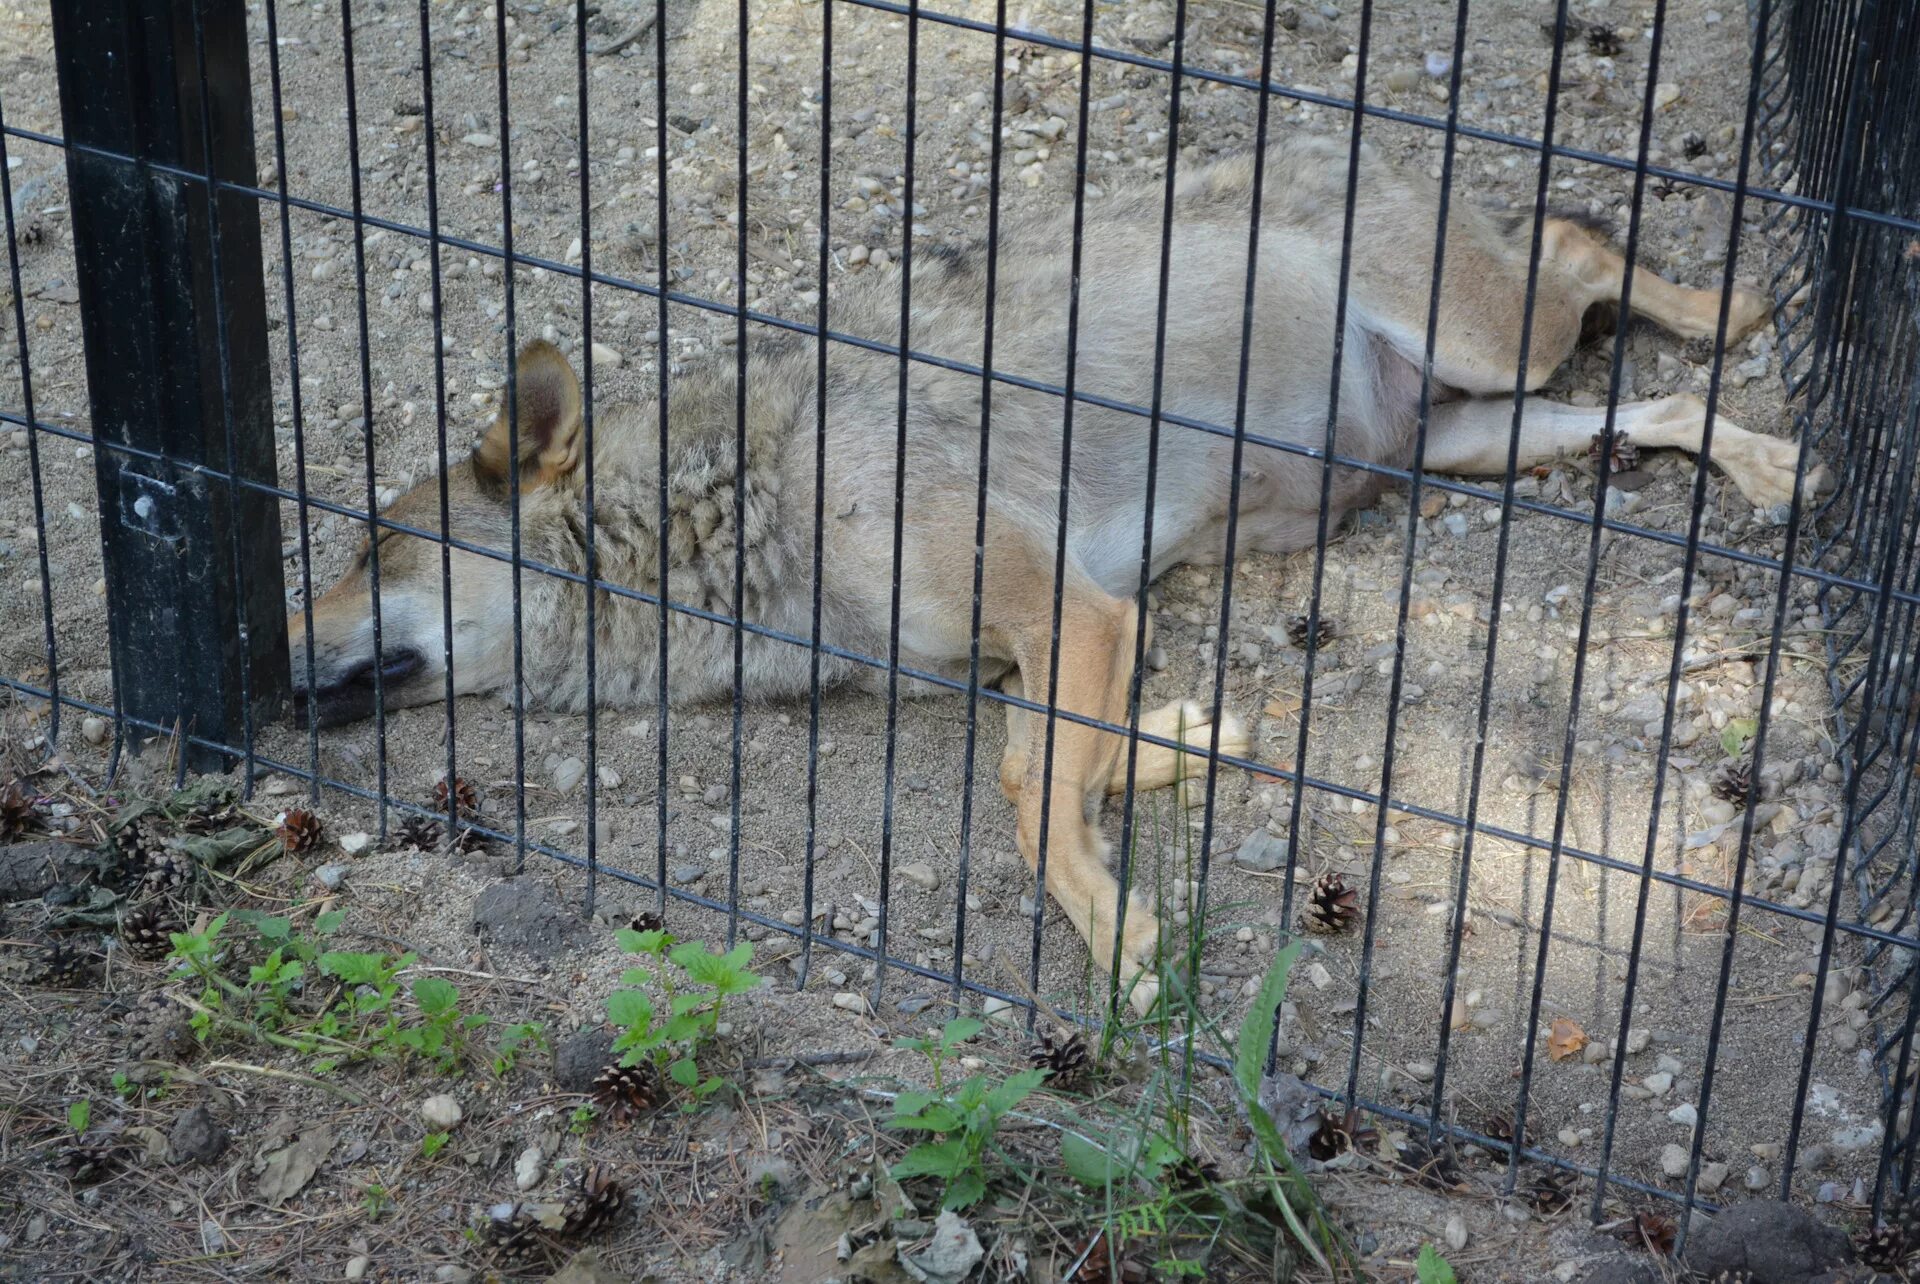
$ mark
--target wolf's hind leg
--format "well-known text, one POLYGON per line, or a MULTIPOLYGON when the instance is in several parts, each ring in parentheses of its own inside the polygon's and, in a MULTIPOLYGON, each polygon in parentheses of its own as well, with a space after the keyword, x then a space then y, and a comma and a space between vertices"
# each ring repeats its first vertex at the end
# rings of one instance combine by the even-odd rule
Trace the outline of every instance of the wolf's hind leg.
MULTIPOLYGON (((1219 721, 1220 754, 1245 758, 1252 740, 1244 723, 1232 713, 1209 714, 1201 705, 1191 700, 1173 702, 1141 715, 1140 732, 1185 746, 1185 753, 1152 743, 1140 743, 1134 770, 1134 785, 1137 791, 1165 787, 1183 779, 1200 779, 1206 776, 1214 722, 1219 721)), ((1122 752, 1106 787, 1109 795, 1121 795, 1127 787, 1127 755, 1122 752)))
MULTIPOLYGON (((1447 403, 1433 408, 1424 463, 1427 471, 1472 476, 1499 476, 1505 473, 1512 422, 1512 400, 1490 396, 1447 403)), ((1713 459, 1753 505, 1768 507, 1791 500, 1800 446, 1796 442, 1749 431, 1720 415, 1713 430, 1713 459)), ((1573 407, 1530 396, 1524 400, 1517 466, 1523 468, 1585 451, 1606 423, 1606 409, 1573 407)), ((1616 435, 1644 448, 1671 447, 1698 454, 1707 422, 1705 404, 1697 397, 1682 394, 1651 401, 1620 403, 1615 414, 1616 435)), ((1825 469, 1815 465, 1807 478, 1807 494, 1816 495, 1828 485, 1825 469)))
MULTIPOLYGON (((1571 274, 1588 292, 1588 303, 1618 303, 1624 287, 1626 266, 1623 256, 1598 234, 1566 219, 1549 219, 1543 239, 1543 253, 1571 274)), ((1672 333, 1687 338, 1712 338, 1717 330, 1722 294, 1719 289, 1695 289, 1676 285, 1647 268, 1635 266, 1630 307, 1672 333)), ((1732 345, 1766 322, 1770 309, 1766 297, 1751 287, 1736 284, 1728 312, 1727 343, 1732 345)))

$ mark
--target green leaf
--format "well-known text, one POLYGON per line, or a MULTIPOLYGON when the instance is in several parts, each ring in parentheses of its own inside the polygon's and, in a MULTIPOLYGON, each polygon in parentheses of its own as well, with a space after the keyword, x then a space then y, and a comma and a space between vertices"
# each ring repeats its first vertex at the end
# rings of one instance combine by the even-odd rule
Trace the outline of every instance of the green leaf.
POLYGON ((651 999, 645 992, 637 989, 616 990, 607 997, 606 1004, 609 1020, 616 1025, 631 1030, 643 1030, 651 1024, 653 1012, 651 999))
POLYGON ((1002 1083, 988 1091, 985 1098, 985 1105, 996 1119, 1015 1108, 1043 1083, 1048 1074, 1045 1070, 1036 1068, 1018 1072, 1010 1076, 1002 1083))
POLYGON ((261 937, 270 942, 286 942, 291 934, 291 918, 284 916, 270 916, 256 910, 241 909, 232 912, 235 919, 240 923, 252 926, 261 937))
POLYGON ((320 955, 319 963, 321 970, 348 985, 376 985, 386 979, 385 955, 371 953, 330 952, 320 955))
POLYGON ((619 982, 624 986, 637 987, 643 987, 651 983, 654 974, 647 969, 638 967, 625 969, 619 982))
POLYGON ((673 939, 670 934, 662 930, 638 931, 628 928, 616 930, 616 940, 622 950, 631 953, 659 956, 673 939))
POLYGON ((668 1067, 669 1077, 676 1083, 684 1087, 693 1087, 698 1081, 697 1065, 692 1058, 684 1057, 674 1060, 668 1067))
POLYGON ((450 1138, 450 1133, 442 1131, 427 1134, 422 1138, 421 1151, 424 1158, 431 1159, 440 1149, 444 1147, 450 1138))
POLYGON ((906 1115, 897 1114, 889 1120, 887 1126, 900 1129, 923 1130, 943 1133, 956 1131, 962 1128, 964 1122, 961 1116, 945 1103, 936 1103, 917 1113, 906 1115))
POLYGON ((919 1091, 898 1093, 894 1102, 895 1117, 916 1115, 925 1110, 935 1099, 933 1094, 919 1091))
POLYGON ((76 1134, 84 1133, 90 1124, 91 1114, 91 1101, 86 1099, 80 1099, 70 1104, 67 1113, 67 1120, 70 1127, 76 1134))
POLYGON ((1747 744, 1757 732, 1758 724, 1755 718, 1731 718, 1720 735, 1720 743, 1728 757, 1738 757, 1742 754, 1747 744))
POLYGON ((1104 1189, 1122 1174, 1112 1155, 1104 1148, 1074 1133, 1062 1133, 1062 1157, 1069 1176, 1083 1184, 1104 1189))
POLYGON ((1257 1105, 1260 1085, 1279 1010, 1284 1000, 1291 968, 1301 951, 1301 943, 1297 940, 1288 944, 1273 960, 1242 1023, 1234 1058, 1234 1077, 1247 1104, 1254 1113, 1263 1113, 1257 1105))
POLYGON ((985 1022, 977 1018, 963 1017, 947 1022, 940 1035, 940 1046, 943 1051, 949 1051, 961 1043, 977 1035, 984 1028, 985 1022))
POLYGON ((437 1016, 452 1012, 458 1000, 458 988, 439 977, 421 977, 412 982, 411 992, 423 1013, 429 1016, 437 1016))
POLYGON ((970 1113, 984 1105, 987 1099, 988 1083, 984 1075, 975 1074, 962 1083, 954 1095, 953 1103, 961 1112, 970 1113))
POLYGON ((941 1206, 944 1211, 955 1211, 966 1208, 979 1200, 986 1192, 985 1180, 977 1172, 966 1172, 954 1178, 948 1186, 941 1206))
POLYGON ((337 909, 318 914, 315 919, 314 928, 316 934, 327 936, 334 934, 342 924, 346 916, 346 911, 337 909))
POLYGON ((888 1172, 897 1180, 920 1176, 935 1176, 950 1177, 966 1171, 967 1162, 964 1142, 957 1137, 939 1142, 924 1142, 914 1145, 888 1172))
POLYGON ((1432 1244, 1423 1244, 1416 1263, 1416 1271, 1419 1284, 1457 1284, 1455 1273, 1448 1262, 1439 1254, 1432 1244))

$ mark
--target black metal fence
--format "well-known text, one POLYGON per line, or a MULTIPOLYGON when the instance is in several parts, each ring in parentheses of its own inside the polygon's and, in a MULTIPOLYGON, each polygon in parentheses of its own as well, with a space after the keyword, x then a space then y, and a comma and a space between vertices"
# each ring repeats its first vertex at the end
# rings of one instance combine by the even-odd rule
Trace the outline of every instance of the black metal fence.
MULTIPOLYGON (((1836 574, 1818 590, 1833 699, 1839 718, 1850 880, 1834 880, 1822 947, 1831 946, 1848 914, 1902 938, 1913 935, 1920 761, 1916 748, 1915 595, 1920 573, 1914 503, 1916 426, 1920 421, 1920 245, 1911 218, 1920 207, 1920 74, 1920 19, 1905 5, 1783 6, 1768 29, 1776 51, 1766 95, 1768 178, 1810 201, 1775 206, 1767 221, 1794 248, 1775 276, 1776 299, 1808 289, 1808 302, 1780 314, 1783 364, 1803 441, 1838 465, 1842 484, 1810 514, 1807 561, 1836 574)), ((1913 1177, 1913 987, 1920 978, 1910 948, 1878 937, 1862 942, 1875 1034, 1873 1054, 1886 1094, 1887 1137, 1876 1191, 1910 1191, 1913 1177)))
MULTIPOLYGON (((1539 134, 1515 133, 1462 119, 1462 76, 1471 51, 1467 2, 1449 14, 1450 48, 1432 62, 1442 116, 1373 91, 1371 0, 1359 4, 1350 94, 1280 83, 1275 31, 1300 17, 1270 0, 1258 11, 1259 70, 1197 56, 1186 36, 1195 8, 1177 2, 1163 51, 1096 40, 1093 0, 1067 35, 885 0, 830 0, 819 7, 816 112, 821 174, 834 169, 836 26, 848 12, 891 14, 904 22, 898 342, 838 330, 827 283, 842 267, 830 232, 844 194, 822 180, 817 215, 818 304, 808 320, 750 305, 749 192, 766 178, 749 152, 750 9, 737 8, 733 179, 737 229, 730 299, 687 289, 671 255, 670 25, 663 0, 602 46, 589 33, 590 5, 495 5, 472 23, 491 28, 498 147, 498 239, 449 232, 441 221, 445 134, 435 116, 436 39, 449 18, 421 0, 415 40, 424 141, 425 225, 368 212, 356 81, 356 4, 338 5, 350 199, 344 206, 289 189, 280 5, 54 2, 62 134, 0 122, 0 154, 40 145, 65 153, 92 426, 67 424, 36 403, 17 209, 8 168, 5 196, 19 380, 0 417, 23 430, 31 478, 46 676, 0 676, 18 698, 46 702, 46 741, 72 743, 65 709, 111 719, 113 757, 132 737, 179 734, 197 765, 274 772, 376 804, 383 830, 391 813, 433 814, 391 788, 382 684, 391 680, 376 606, 373 717, 377 727, 370 782, 325 769, 324 735, 310 719, 304 762, 262 747, 297 685, 313 712, 313 644, 290 666, 308 680, 290 687, 280 597, 290 559, 309 588, 312 523, 366 522, 375 535, 365 557, 376 601, 388 531, 438 545, 446 664, 443 769, 458 776, 463 732, 455 713, 451 589, 455 550, 512 568, 512 816, 480 827, 524 856, 530 851, 726 916, 727 930, 798 940, 794 980, 804 986, 819 946, 865 962, 878 996, 888 974, 1029 1007, 1017 989, 965 968, 976 827, 972 787, 961 790, 950 954, 910 958, 889 920, 901 845, 895 806, 903 681, 965 700, 962 781, 980 758, 977 715, 985 703, 1130 735, 1117 867, 1124 887, 1144 828, 1131 785, 1134 753, 1165 738, 1058 710, 1054 693, 983 685, 979 635, 993 404, 1008 388, 1058 397, 1069 443, 1076 409, 1136 414, 1156 445, 1164 433, 1210 433, 1232 439, 1237 502, 1242 451, 1250 443, 1319 462, 1322 507, 1298 656, 1298 734, 1287 766, 1210 750, 1192 896, 1205 905, 1216 852, 1216 794, 1226 771, 1253 771, 1284 788, 1287 847, 1277 923, 1295 922, 1295 876, 1314 844, 1317 800, 1369 809, 1371 838, 1358 843, 1365 911, 1350 1007, 1350 1047, 1316 1082, 1429 1135, 1597 1175, 1596 1213, 1611 1183, 1698 1203, 1743 929, 1809 934, 1818 943, 1795 1065, 1767 1072, 1776 1086, 1797 1074, 1778 1161, 1751 1188, 1803 1189, 1794 1182, 1823 1033, 1842 999, 1829 976, 1862 968, 1879 1087, 1877 1162, 1855 1192, 1878 1209, 1910 1188, 1920 754, 1916 753, 1915 607, 1920 603, 1912 488, 1920 449, 1920 25, 1910 6, 1873 0, 1755 0, 1745 95, 1725 106, 1729 165, 1713 176, 1654 159, 1654 122, 1668 20, 1657 3, 1624 154, 1557 141, 1568 51, 1584 36, 1563 1, 1551 16, 1539 134), (1799 478, 1823 459, 1840 484, 1829 498, 1801 487, 1757 551, 1753 541, 1708 539, 1708 462, 1699 460, 1677 525, 1628 521, 1602 450, 1593 502, 1566 502, 1509 467, 1504 484, 1474 484, 1423 472, 1424 432, 1409 468, 1342 453, 1331 406, 1317 447, 1265 435, 1247 421, 1259 202, 1250 212, 1246 296, 1221 311, 1240 320, 1236 417, 1219 424, 1076 387, 1070 359, 1062 385, 995 369, 992 300, 1006 174, 1006 76, 991 84, 985 241, 987 332, 977 363, 911 344, 922 42, 991 41, 994 68, 1022 50, 1066 60, 1059 91, 1076 97, 1070 326, 1076 326, 1095 69, 1157 77, 1167 97, 1155 366, 1166 360, 1169 245, 1182 150, 1204 126, 1182 109, 1190 94, 1230 89, 1251 96, 1253 148, 1264 156, 1276 111, 1305 103, 1345 115, 1339 133, 1355 151, 1372 129, 1431 130, 1444 200, 1461 199, 1460 145, 1471 141, 1533 168, 1527 331, 1542 240, 1538 230, 1563 167, 1631 180, 1623 240, 1630 265, 1652 193, 1713 192, 1730 205, 1724 245, 1709 262, 1724 282, 1773 251, 1779 360, 1802 444, 1799 478), (658 310, 654 387, 664 423, 679 385, 670 352, 670 304, 730 321, 736 380, 735 468, 744 472, 750 348, 763 331, 815 344, 822 479, 829 350, 847 347, 898 359, 898 443, 905 452, 910 370, 925 365, 978 377, 984 429, 971 589, 974 653, 964 677, 901 662, 901 486, 896 468, 890 643, 883 655, 823 644, 822 528, 815 489, 810 630, 780 629, 744 618, 745 542, 737 542, 731 610, 713 610, 599 575, 593 522, 597 287, 658 310), (443 487, 436 523, 383 517, 376 427, 392 410, 377 395, 368 306, 377 297, 369 242, 390 236, 426 249, 423 306, 411 323, 431 330, 435 458, 442 471, 461 448, 450 410, 443 286, 456 255, 504 267, 498 356, 532 332, 515 301, 521 269, 577 281, 587 481, 583 569, 551 565, 523 547, 516 471, 505 547, 452 536, 443 487), (1621 542, 1678 557, 1676 597, 1644 747, 1655 757, 1646 835, 1620 857, 1569 836, 1604 551, 1621 542), (1389 684, 1376 782, 1354 784, 1312 737, 1335 464, 1407 484, 1390 647, 1377 658, 1389 684), (1713 871, 1665 860, 1661 800, 1680 768, 1677 691, 1700 657, 1688 646, 1707 566, 1762 576, 1775 595, 1754 634, 1737 651, 1759 676, 1750 760, 1756 787, 1728 829, 1730 863, 1713 871), (1498 530, 1460 806, 1436 806, 1396 790, 1396 771, 1427 747, 1400 736, 1402 708, 1417 695, 1408 665, 1418 547, 1443 509, 1473 500, 1492 511, 1498 530), (1682 1172, 1645 1180, 1615 1170, 1617 1128, 1637 1021, 1651 896, 1712 906, 1707 935, 1720 943, 1682 1172), (1493 822, 1482 805, 1503 767, 1487 753, 1499 735, 1504 596, 1521 515, 1569 534, 1583 580, 1564 602, 1573 643, 1561 749, 1527 825, 1493 822), (1573 868, 1626 877, 1633 915, 1607 1006, 1618 1011, 1598 1134, 1584 1152, 1537 1142, 1530 1112, 1552 999, 1549 954, 1577 937, 1556 922, 1556 893, 1573 868), (1829 738, 1845 801, 1813 818, 1838 828, 1837 870, 1766 881, 1755 856, 1776 690, 1808 605, 1817 602, 1837 731, 1829 738), (741 892, 747 648, 764 643, 809 651, 799 921, 741 892), (732 630, 725 890, 695 890, 671 876, 669 747, 684 713, 669 707, 669 617, 700 618, 732 630), (530 577, 586 583, 585 813, 577 843, 530 834, 522 620, 530 577), (1477 862, 1544 858, 1522 910, 1517 1069, 1506 1137, 1448 1096, 1477 862), (873 673, 886 695, 876 888, 871 923, 818 926, 822 665, 873 673), (1431 1069, 1399 1099, 1363 1089, 1382 976, 1375 947, 1393 928, 1387 857, 1396 824, 1450 833, 1437 1007, 1415 1017, 1431 1069), (309 485, 313 408, 303 403, 295 218, 335 221, 350 229, 358 350, 357 415, 340 415, 364 456, 364 503, 324 497, 309 485), (569 219, 578 255, 533 255, 518 249, 510 78, 518 23, 545 22, 572 44, 578 188, 569 219), (593 612, 628 601, 658 612, 653 834, 609 853, 600 825, 604 662, 593 612), (111 637, 111 700, 85 699, 63 687, 42 456, 52 444, 92 447, 111 637), (656 272, 624 276, 606 269, 590 149, 612 112, 648 115, 656 272), (590 64, 602 55, 652 62, 652 101, 601 103, 590 64), (270 335, 282 328, 292 476, 274 458, 270 335), (272 105, 271 139, 257 148, 250 101, 262 76, 272 105), (297 536, 284 550, 278 509, 293 506, 297 536)), ((1239 576, 1231 507, 1205 668, 1217 708, 1227 690, 1239 576)), ((1137 729, 1149 657, 1151 524, 1142 551, 1128 716, 1137 729)), ((1028 986, 1040 988, 1045 897, 1033 883, 1028 986)), ((1355 244, 1351 167, 1339 266, 1343 320, 1355 244)), ((1736 357, 1721 342, 1707 359, 1706 401, 1714 406, 1736 357)), ((1621 402, 1627 329, 1608 345, 1607 404, 1621 402)), ((1444 231, 1438 237, 1426 354, 1435 344, 1444 231)), ((515 438, 516 375, 506 362, 504 403, 515 438)), ((745 486, 733 488, 735 530, 747 525, 745 486)), ((666 538, 658 540, 661 585, 670 584, 666 538)))

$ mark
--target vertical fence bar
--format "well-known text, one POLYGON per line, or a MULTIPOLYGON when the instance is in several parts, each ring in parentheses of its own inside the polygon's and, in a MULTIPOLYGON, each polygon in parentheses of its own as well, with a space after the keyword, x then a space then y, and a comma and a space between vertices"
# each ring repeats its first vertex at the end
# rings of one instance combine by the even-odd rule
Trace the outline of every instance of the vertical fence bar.
MULTIPOLYGON (((805 988, 811 962, 818 825, 818 789, 823 591, 824 523, 827 435, 828 329, 832 215, 832 150, 833 2, 821 4, 822 22, 820 145, 820 184, 815 411, 815 443, 811 583, 805 851, 804 859, 801 950, 795 972, 795 989, 805 988)), ((960 950, 956 945, 956 977, 960 950)))
POLYGON ((462 819, 457 767, 453 601, 451 566, 451 500, 448 478, 448 420, 446 396, 446 341, 443 316, 444 277, 438 187, 438 142, 435 119, 432 28, 429 0, 420 0, 418 21, 421 64, 425 194, 427 203, 433 352, 438 508, 439 520, 444 723, 446 838, 450 845, 460 840, 462 819))
POLYGON ((512 580, 514 756, 513 760, 516 872, 524 872, 527 849, 527 820, 525 762, 526 687, 524 675, 524 618, 520 424, 518 413, 515 225, 508 74, 507 5, 498 2, 493 8, 495 40, 502 245, 502 278, 504 290, 506 355, 505 412, 508 429, 508 482, 511 511, 510 551, 512 580))
POLYGON ((666 0, 656 0, 653 30, 655 37, 655 87, 656 233, 659 308, 656 405, 658 450, 658 554, 656 570, 658 603, 657 637, 656 764, 656 908, 664 913, 667 897, 669 725, 670 704, 669 663, 670 613, 669 609, 670 543, 665 536, 670 529, 669 482, 671 475, 669 373, 673 361, 668 292, 671 286, 668 183, 669 171, 669 137, 667 115, 666 0))
POLYGON ((1395 614, 1393 662, 1386 705, 1387 723, 1382 756, 1380 791, 1376 809, 1374 843, 1369 868, 1353 1018, 1353 1038, 1344 1090, 1349 1105, 1357 1104, 1359 1075, 1364 1047, 1382 875, 1405 676, 1408 623, 1421 521, 1420 510, 1424 466, 1435 396, 1435 370, 1448 231, 1459 138, 1460 102, 1469 17, 1469 0, 1457 0, 1437 209, 1428 315, 1426 321, 1420 393, 1407 496, 1407 534, 1395 614))
MULTIPOLYGON (((1554 45, 1548 68, 1542 132, 1543 146, 1537 170, 1526 284, 1516 365, 1513 407, 1501 501, 1501 515, 1489 599, 1489 615, 1470 768, 1466 817, 1470 823, 1478 815, 1484 779, 1485 757, 1501 636, 1502 610, 1508 571, 1521 436, 1548 209, 1549 182, 1567 35, 1568 0, 1558 0, 1552 30, 1554 45)), ((1444 964, 1433 1084, 1427 1130, 1429 1144, 1436 1139, 1445 1102, 1455 996, 1469 900, 1477 832, 1471 823, 1464 826, 1444 964)))
POLYGON ((44 533, 36 542, 44 645, 49 696, 47 743, 58 746, 62 708, 59 664, 52 601, 52 587, 47 550, 45 504, 31 368, 11 179, 8 169, 4 111, 0 109, 0 229, 6 236, 8 279, 11 285, 12 307, 19 364, 22 413, 27 434, 29 469, 36 531, 44 533))
POLYGON ((288 364, 289 410, 294 439, 294 462, 303 634, 300 661, 305 677, 296 717, 304 719, 307 728, 308 802, 318 805, 321 787, 312 592, 312 535, 308 497, 303 401, 301 384, 286 153, 277 4, 269 0, 265 9, 275 156, 278 219, 288 364))
POLYGON ((953 999, 959 1003, 965 944, 966 909, 973 835, 973 800, 979 714, 980 666, 985 544, 987 535, 995 325, 999 255, 1007 16, 1005 0, 998 0, 995 11, 994 68, 990 137, 990 168, 986 275, 984 285, 982 371, 979 422, 980 439, 971 604, 968 679, 955 904, 953 999))
POLYGON ((745 0, 738 0, 736 11, 737 73, 736 115, 737 225, 735 232, 735 471, 733 484, 734 568, 732 599, 732 681, 729 796, 727 945, 733 947, 739 931, 739 882, 743 729, 745 690, 744 641, 746 533, 748 382, 748 353, 749 119, 749 7, 745 0))
MULTIPOLYGON (((214 190, 211 180, 256 183, 245 8, 241 0, 203 0, 197 7, 143 0, 114 5, 58 0, 52 7, 56 65, 68 142, 67 163, 107 585, 110 646, 120 675, 119 712, 231 745, 247 739, 251 721, 276 716, 289 695, 288 654, 277 504, 258 490, 217 484, 221 477, 272 485, 276 480, 259 219, 252 197, 214 190), (198 74, 195 22, 203 23, 206 75, 198 74), (218 221, 222 252, 214 255, 210 233, 218 221), (162 464, 115 447, 158 454, 162 464)), ((228 755, 183 743, 181 763, 199 770, 225 770, 228 755)))
POLYGON ((890 899, 889 889, 894 836, 894 807, 897 758, 905 491, 907 462, 913 250, 916 137, 920 23, 919 0, 908 0, 905 98, 903 219, 900 267, 899 347, 896 417, 896 453, 893 494, 891 585, 887 671, 887 700, 879 872, 878 923, 872 942, 874 970, 872 1000, 878 1005, 886 970, 890 899))
POLYGON ((372 388, 366 247, 366 227, 359 133, 358 94, 353 35, 354 23, 351 0, 340 0, 341 45, 354 254, 357 349, 360 382, 361 430, 364 452, 364 491, 368 524, 367 566, 371 615, 373 711, 376 741, 376 776, 378 829, 381 836, 386 836, 390 798, 389 783, 383 615, 381 596, 381 549, 372 388))
POLYGON ((576 0, 574 16, 577 105, 582 328, 580 346, 582 375, 584 484, 583 506, 585 590, 586 836, 587 878, 584 912, 590 916, 595 907, 599 866, 599 764, 597 614, 599 594, 595 500, 595 401, 593 315, 593 239, 591 221, 590 107, 586 33, 587 11, 585 0, 576 0))

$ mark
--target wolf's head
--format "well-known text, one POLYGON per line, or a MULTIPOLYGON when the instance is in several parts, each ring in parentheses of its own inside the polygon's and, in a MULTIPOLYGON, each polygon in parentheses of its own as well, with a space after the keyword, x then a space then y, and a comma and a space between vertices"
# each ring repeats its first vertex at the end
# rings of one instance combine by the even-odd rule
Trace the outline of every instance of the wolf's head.
MULTIPOLYGON (((318 723, 332 726, 373 715, 376 671, 388 710, 443 699, 447 656, 443 585, 450 581, 453 670, 457 693, 496 690, 510 682, 512 658, 512 568, 505 555, 511 537, 513 428, 505 407, 469 458, 450 465, 445 476, 449 532, 453 540, 502 553, 497 557, 452 547, 450 575, 444 577, 440 542, 377 526, 346 573, 312 604, 313 692, 318 723), (380 654, 375 656, 372 544, 378 543, 380 654)), ((573 371, 561 353, 543 341, 525 347, 517 360, 515 384, 519 484, 524 526, 528 509, 573 483, 583 454, 582 396, 573 371)), ((440 478, 416 486, 381 513, 384 519, 425 531, 440 531, 440 478)), ((308 708, 305 612, 296 612, 288 624, 296 719, 304 721, 308 708)))

